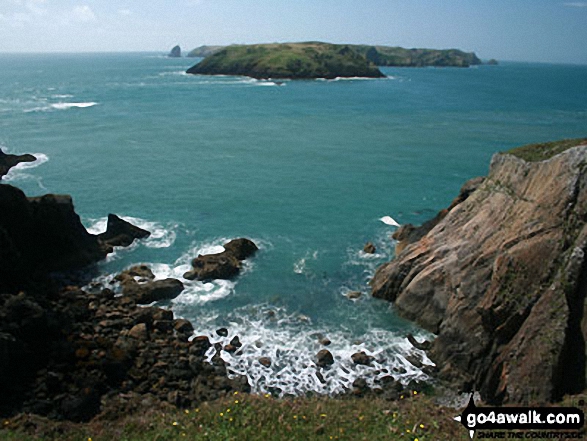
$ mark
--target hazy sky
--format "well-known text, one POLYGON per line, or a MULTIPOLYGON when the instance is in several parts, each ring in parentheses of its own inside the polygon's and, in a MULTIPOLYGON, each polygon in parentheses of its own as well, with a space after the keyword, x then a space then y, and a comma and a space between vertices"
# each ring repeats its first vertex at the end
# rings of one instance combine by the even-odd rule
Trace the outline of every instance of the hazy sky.
POLYGON ((93 51, 167 51, 177 43, 186 51, 203 44, 252 43, 317 40, 338 43, 358 43, 396 45, 407 47, 456 48, 476 52, 481 59, 495 58, 506 60, 563 62, 587 64, 587 1, 539 0, 227 0, 0 0, 0 52, 93 51))

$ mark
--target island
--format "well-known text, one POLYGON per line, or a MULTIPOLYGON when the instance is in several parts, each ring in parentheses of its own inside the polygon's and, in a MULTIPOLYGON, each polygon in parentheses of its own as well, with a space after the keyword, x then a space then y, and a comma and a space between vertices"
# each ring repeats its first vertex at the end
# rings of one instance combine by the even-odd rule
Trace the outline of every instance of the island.
MULTIPOLYGON (((393 67, 467 67, 484 64, 474 52, 466 52, 456 49, 427 49, 419 48, 407 49, 400 47, 364 45, 344 45, 362 55, 369 61, 378 66, 393 67)), ((213 55, 227 47, 225 46, 201 46, 192 50, 187 56, 190 57, 207 57, 213 55)), ((497 64, 497 61, 492 59, 487 64, 497 64)))
POLYGON ((226 47, 210 55, 186 71, 190 74, 217 75, 240 75, 260 79, 333 79, 339 77, 356 77, 381 78, 386 76, 371 61, 348 45, 339 45, 317 42, 300 43, 243 45, 234 45, 226 47))

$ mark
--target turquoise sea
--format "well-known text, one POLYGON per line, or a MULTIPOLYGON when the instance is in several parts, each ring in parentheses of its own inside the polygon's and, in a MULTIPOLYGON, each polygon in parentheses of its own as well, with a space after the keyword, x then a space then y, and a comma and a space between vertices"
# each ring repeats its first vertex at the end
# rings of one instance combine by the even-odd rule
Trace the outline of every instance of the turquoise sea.
POLYGON ((420 223, 448 205, 466 179, 487 173, 491 154, 527 143, 587 136, 587 66, 514 63, 468 68, 381 68, 388 78, 375 80, 287 81, 282 84, 239 77, 202 77, 183 74, 197 59, 170 59, 157 54, 131 53, 127 54, 0 54, 0 145, 5 152, 37 154, 39 161, 17 167, 6 179, 32 196, 49 192, 71 194, 84 224, 94 233, 104 229, 107 213, 116 213, 153 232, 151 238, 116 252, 97 267, 97 282, 110 283, 113 274, 135 263, 149 263, 159 277, 180 277, 197 254, 214 251, 227 240, 242 236, 253 239, 261 249, 235 281, 187 282, 185 292, 166 306, 192 321, 198 333, 225 341, 238 334, 243 344, 242 355, 223 354, 231 372, 247 374, 255 391, 291 393, 340 391, 360 375, 373 380, 390 372, 404 380, 426 377, 402 356, 414 351, 403 337, 408 332, 427 335, 397 317, 388 303, 370 298, 368 283, 377 266, 393 257, 393 228, 379 219, 389 215, 400 223, 420 223), (336 362, 320 382, 313 361, 321 336, 329 337, 336 362), (349 355, 362 350, 376 357, 372 367, 353 365, 349 355), (378 253, 369 256, 361 251, 368 240, 376 245, 378 253), (356 289, 365 293, 357 302, 346 299, 345 294, 356 289), (263 367, 256 360, 263 355, 273 358, 271 369, 263 367), (230 331, 224 340, 213 332, 223 325, 230 331))

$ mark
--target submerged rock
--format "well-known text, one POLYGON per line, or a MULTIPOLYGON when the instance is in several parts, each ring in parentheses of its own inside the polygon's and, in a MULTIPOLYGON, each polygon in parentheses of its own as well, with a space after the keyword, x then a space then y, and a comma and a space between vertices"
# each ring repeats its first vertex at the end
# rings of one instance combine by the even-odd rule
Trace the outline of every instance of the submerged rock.
POLYGON ((139 284, 134 279, 125 281, 122 285, 123 291, 123 295, 130 297, 138 304, 148 304, 154 302, 165 300, 170 300, 178 296, 183 291, 184 287, 183 283, 176 279, 168 278, 163 280, 158 280, 139 284))
POLYGON ((459 390, 479 390, 486 401, 493 403, 535 403, 557 400, 567 393, 583 391, 586 383, 585 364, 587 319, 584 315, 587 241, 587 139, 573 143, 556 143, 528 147, 493 157, 488 177, 480 181, 418 239, 408 241, 393 261, 380 267, 372 281, 373 295, 395 302, 395 311, 438 335, 432 344, 429 356, 441 369, 440 376, 459 390))

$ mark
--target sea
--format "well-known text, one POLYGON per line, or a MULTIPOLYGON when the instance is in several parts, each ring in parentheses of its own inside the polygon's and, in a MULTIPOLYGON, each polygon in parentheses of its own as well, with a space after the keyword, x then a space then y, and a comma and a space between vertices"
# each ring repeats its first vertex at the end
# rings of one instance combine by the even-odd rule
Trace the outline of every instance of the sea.
POLYGON ((112 276, 137 263, 149 264, 158 278, 176 277, 187 287, 178 298, 158 304, 191 321, 197 334, 225 344, 237 335, 243 345, 237 354, 222 353, 230 375, 247 375, 254 392, 285 395, 341 393, 360 377, 373 384, 388 374, 405 383, 428 377, 405 358, 412 355, 431 365, 425 354, 411 347, 405 338, 409 332, 424 340, 434 337, 398 316, 390 303, 370 297, 369 282, 378 266, 394 258, 393 226, 387 216, 402 224, 421 224, 450 203, 466 180, 487 173, 492 154, 524 144, 587 136, 587 66, 507 62, 463 68, 380 68, 387 78, 296 81, 265 81, 233 76, 192 76, 184 72, 199 59, 169 58, 157 53, 120 53, 112 54, 0 54, 0 147, 7 153, 34 153, 37 161, 16 166, 3 181, 23 189, 29 197, 49 193, 71 194, 83 224, 94 234, 105 230, 107 214, 114 213, 151 232, 150 237, 116 251, 93 269, 89 290, 100 284, 120 292, 112 276), (222 250, 222 244, 238 236, 252 239, 261 248, 235 279, 200 282, 182 279, 193 257, 222 250), (316 369, 315 355, 325 347, 334 355, 334 363, 329 369, 316 369), (362 351, 374 358, 370 366, 354 365, 350 355, 362 351), (377 246, 374 255, 362 251, 368 241, 377 246), (271 357, 271 367, 260 365, 259 357, 271 357), (215 330, 226 326, 228 337, 218 336, 215 330), (360 298, 351 300, 346 295, 360 290, 360 298))

